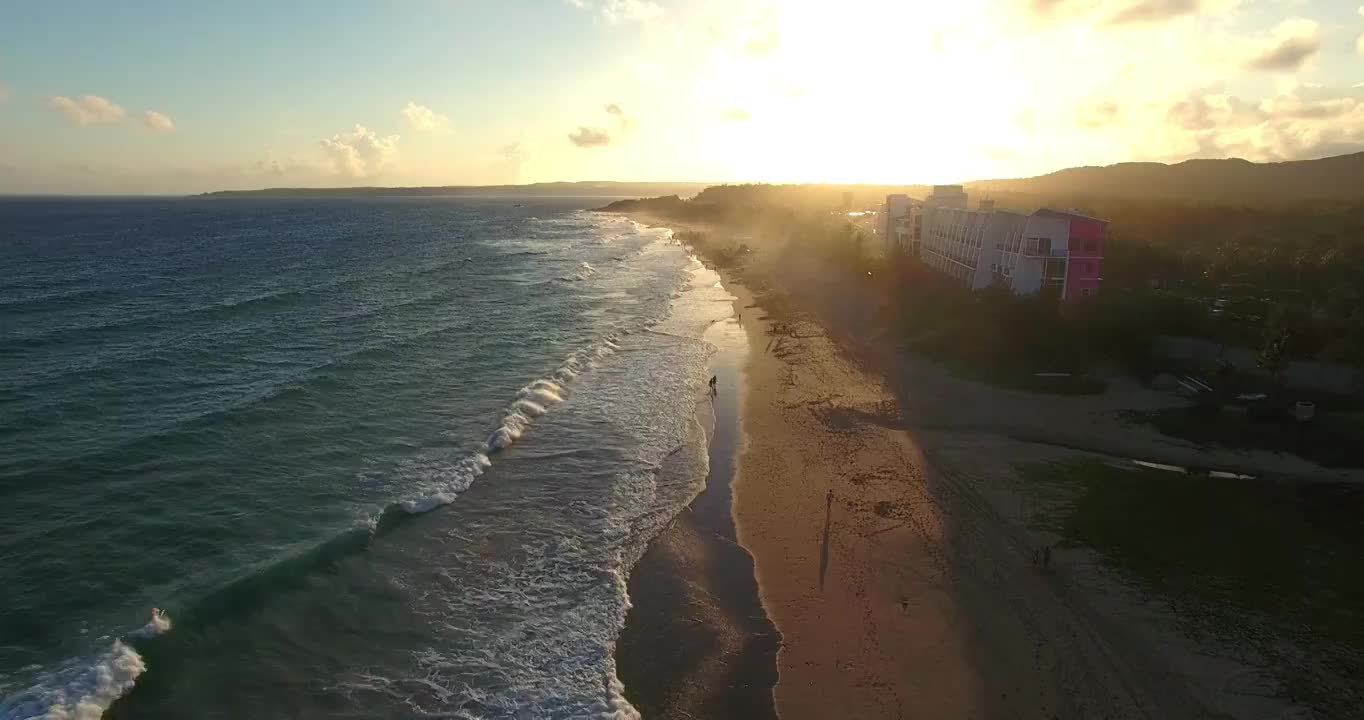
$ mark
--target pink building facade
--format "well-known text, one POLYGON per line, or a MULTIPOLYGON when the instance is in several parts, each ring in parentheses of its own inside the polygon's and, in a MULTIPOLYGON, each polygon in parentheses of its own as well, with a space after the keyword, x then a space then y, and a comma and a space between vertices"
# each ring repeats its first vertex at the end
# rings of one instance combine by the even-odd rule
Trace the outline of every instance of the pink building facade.
POLYGON ((1067 276, 1063 297, 1067 300, 1074 300, 1098 294, 1102 282, 1107 228, 1107 221, 1069 213, 1069 227, 1067 276))

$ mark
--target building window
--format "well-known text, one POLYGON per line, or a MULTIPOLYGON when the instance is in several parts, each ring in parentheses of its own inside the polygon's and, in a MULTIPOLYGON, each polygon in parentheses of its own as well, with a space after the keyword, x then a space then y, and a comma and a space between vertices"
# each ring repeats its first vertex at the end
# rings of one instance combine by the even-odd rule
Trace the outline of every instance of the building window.
POLYGON ((1090 297, 1093 293, 1093 288, 1081 288, 1081 296, 1086 297, 1090 297))
POLYGON ((1087 240, 1084 244, 1084 251, 1091 253, 1097 252, 1098 248, 1098 242, 1095 240, 1087 240))

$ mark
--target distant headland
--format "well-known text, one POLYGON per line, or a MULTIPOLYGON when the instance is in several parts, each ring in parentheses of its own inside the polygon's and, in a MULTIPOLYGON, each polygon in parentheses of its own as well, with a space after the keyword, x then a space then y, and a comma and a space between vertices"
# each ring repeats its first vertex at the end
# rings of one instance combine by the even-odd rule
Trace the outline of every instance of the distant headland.
POLYGON ((714 183, 581 181, 583 182, 552 182, 517 185, 396 187, 293 188, 270 188, 255 190, 216 191, 195 195, 204 198, 246 198, 269 197, 278 198, 423 197, 472 196, 495 197, 599 197, 604 198, 637 197, 668 195, 693 196, 714 183))

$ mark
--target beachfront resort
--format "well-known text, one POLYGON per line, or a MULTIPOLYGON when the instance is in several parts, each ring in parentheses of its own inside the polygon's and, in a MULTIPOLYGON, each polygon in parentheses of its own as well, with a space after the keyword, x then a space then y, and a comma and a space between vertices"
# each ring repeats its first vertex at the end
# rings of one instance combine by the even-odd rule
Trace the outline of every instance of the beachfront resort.
POLYGON ((1041 209, 1026 215, 997 208, 993 200, 982 199, 974 210, 968 207, 968 196, 960 185, 938 185, 922 201, 901 193, 887 196, 879 214, 876 231, 888 256, 898 254, 916 258, 931 268, 976 290, 1000 283, 1016 294, 1033 294, 1045 289, 1056 293, 1062 300, 1075 300, 1096 295, 1101 285, 1107 220, 1090 217, 1075 210, 1041 209))

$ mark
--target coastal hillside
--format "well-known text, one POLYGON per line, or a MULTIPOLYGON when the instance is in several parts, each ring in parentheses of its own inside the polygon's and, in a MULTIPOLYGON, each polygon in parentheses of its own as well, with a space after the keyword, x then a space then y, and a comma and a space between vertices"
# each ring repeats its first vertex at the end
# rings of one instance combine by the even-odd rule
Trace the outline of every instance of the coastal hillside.
MULTIPOLYGON (((1191 204, 1242 205, 1276 205, 1364 200, 1364 152, 1312 160, 1260 163, 1239 159, 1190 160, 1174 164, 1139 162, 1069 168, 1030 178, 976 180, 963 183, 972 195, 988 193, 1007 202, 1012 197, 1020 206, 1031 201, 1038 205, 1079 198, 1115 198, 1169 201, 1191 204)), ((734 184, 585 181, 483 186, 288 188, 209 192, 198 197, 399 197, 460 196, 543 197, 551 196, 656 198, 676 195, 709 205, 826 210, 875 208, 887 194, 904 192, 920 198, 930 190, 928 185, 816 184, 734 184)))
POLYGON ((1256 163, 1241 159, 1192 160, 1172 164, 1140 162, 1070 168, 1033 178, 985 180, 966 183, 968 191, 1053 196, 1117 197, 1178 200, 1194 203, 1284 202, 1364 199, 1364 152, 1312 160, 1265 163, 1256 163))
MULTIPOLYGON (((1191 160, 1173 164, 1139 162, 1069 168, 1030 178, 976 180, 963 183, 972 197, 992 196, 1004 207, 1025 211, 1048 205, 1110 204, 1114 201, 1144 204, 1273 208, 1349 204, 1364 201, 1364 152, 1313 160, 1261 163, 1238 159, 1191 160)), ((738 184, 709 186, 694 195, 694 203, 712 206, 811 210, 870 209, 878 207, 888 193, 903 193, 923 198, 931 189, 926 185, 738 184)))

